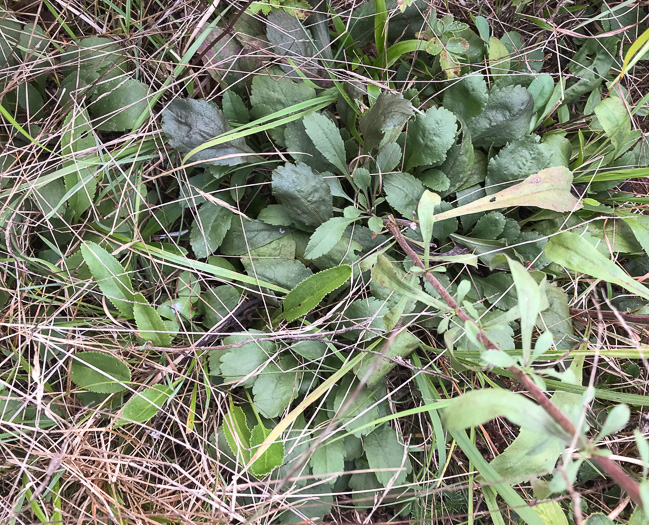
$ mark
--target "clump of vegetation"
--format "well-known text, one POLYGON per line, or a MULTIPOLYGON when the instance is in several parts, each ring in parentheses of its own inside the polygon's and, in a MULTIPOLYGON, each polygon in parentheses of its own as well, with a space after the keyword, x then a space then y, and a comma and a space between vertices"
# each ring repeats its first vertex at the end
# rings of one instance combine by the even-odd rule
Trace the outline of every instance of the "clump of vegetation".
POLYGON ((2 362, 0 369, 3 523, 213 523, 424 522, 561 524, 644 523, 649 494, 644 388, 649 262, 649 220, 644 212, 649 149, 643 129, 649 37, 645 10, 632 3, 474 5, 467 11, 422 2, 373 0, 349 7, 301 0, 220 5, 204 11, 188 4, 162 8, 136 1, 81 3, 74 6, 21 2, 0 16, 1 117, 0 240, 2 362))

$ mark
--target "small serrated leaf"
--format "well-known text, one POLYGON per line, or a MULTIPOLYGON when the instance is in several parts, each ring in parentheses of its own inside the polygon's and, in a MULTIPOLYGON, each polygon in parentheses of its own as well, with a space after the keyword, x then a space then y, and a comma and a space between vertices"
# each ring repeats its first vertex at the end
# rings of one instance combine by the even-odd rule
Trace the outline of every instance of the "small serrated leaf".
MULTIPOLYGON (((182 153, 189 153, 212 139, 232 130, 223 113, 217 106, 205 100, 183 99, 174 99, 162 112, 163 121, 162 128, 168 140, 170 145, 182 153)), ((195 151, 191 157, 191 161, 201 161, 218 166, 232 166, 240 164, 247 160, 243 155, 251 152, 243 138, 239 138, 231 141, 195 151)))
POLYGON ((348 174, 348 169, 346 159, 345 147, 340 132, 333 122, 323 114, 314 112, 307 115, 303 118, 303 123, 307 134, 315 146, 326 159, 344 174, 348 174))
POLYGON ((105 131, 128 131, 134 126, 143 112, 150 112, 149 95, 148 87, 140 81, 130 78, 119 77, 105 82, 97 83, 95 99, 88 109, 93 119, 98 119, 98 129, 105 131))
POLYGON ((135 394, 124 406, 119 417, 112 428, 117 428, 130 423, 142 423, 147 421, 157 414, 168 400, 173 392, 172 387, 165 385, 155 385, 147 388, 143 391, 135 394))
POLYGON ((233 334, 223 339, 223 345, 228 346, 235 345, 225 351, 219 350, 214 352, 220 352, 220 370, 226 382, 237 382, 241 385, 249 388, 253 386, 258 377, 249 375, 274 356, 277 347, 273 341, 256 341, 260 338, 267 337, 267 333, 256 330, 249 330, 247 333, 233 334))
POLYGON ((130 370, 127 364, 122 360, 107 353, 94 351, 88 351, 75 354, 71 365, 70 376, 71 381, 81 388, 97 393, 115 393, 120 392, 126 389, 126 383, 130 383, 131 377, 130 370))
POLYGON ((241 407, 233 405, 231 398, 230 400, 230 411, 224 416, 223 423, 223 429, 226 440, 230 448, 235 455, 238 462, 242 464, 247 464, 251 456, 250 451, 250 443, 251 433, 247 423, 245 414, 241 407))
POLYGON ((304 257, 311 260, 316 259, 328 253, 338 242, 341 238, 346 228, 357 219, 349 219, 342 217, 334 217, 323 223, 314 231, 307 245, 304 257))
POLYGON ((408 173, 390 173, 383 176, 383 182, 386 199, 390 205, 402 215, 405 219, 410 220, 414 219, 414 215, 420 199, 425 189, 422 183, 417 179, 408 173))
POLYGON ((315 449, 309 461, 313 475, 322 480, 326 479, 329 485, 333 485, 338 478, 340 474, 344 472, 344 464, 346 452, 344 440, 339 439, 321 444, 315 449), (337 473, 336 477, 331 475, 337 473))
POLYGON ((279 361, 279 366, 272 363, 265 367, 255 382, 253 389, 254 401, 255 407, 267 418, 274 418, 280 416, 289 405, 291 401, 297 394, 299 389, 296 370, 297 362, 292 356, 285 356, 279 361))
POLYGON ((454 114, 444 108, 430 108, 425 113, 418 115, 416 119, 409 124, 406 140, 405 156, 406 160, 406 170, 425 165, 432 167, 439 165, 446 159, 447 152, 455 142, 457 131, 457 120, 454 114))
MULTIPOLYGON (((283 464, 285 455, 284 448, 284 443, 279 438, 269 446, 250 467, 250 471, 258 478, 271 473, 275 469, 279 467, 283 464)), ((253 429, 250 436, 251 455, 255 453, 257 448, 262 444, 271 431, 270 429, 266 429, 262 423, 258 423, 253 429)))
POLYGON ((333 202, 330 188, 322 176, 317 174, 306 164, 299 162, 295 165, 288 163, 275 169, 272 176, 272 189, 275 196, 285 207, 290 216, 294 219, 309 226, 317 226, 328 220, 333 215, 333 202))
POLYGON ((371 109, 364 114, 360 121, 360 130, 365 142, 365 149, 368 150, 379 147, 394 141, 407 121, 415 113, 411 101, 404 99, 401 94, 381 93, 371 109))
POLYGON ((221 244, 231 225, 233 213, 224 207, 208 202, 201 205, 196 218, 192 224, 190 235, 190 241, 195 254, 197 258, 204 258, 214 253, 221 244))
POLYGON ((409 457, 406 453, 404 445, 400 444, 397 437, 396 431, 387 425, 382 425, 364 438, 363 443, 369 465, 382 485, 386 488, 394 477, 393 485, 399 485, 405 482, 407 474, 412 468, 409 457))
POLYGON ((520 138, 529 132, 529 129, 534 107, 534 101, 530 93, 524 88, 520 86, 508 86, 492 90, 485 108, 482 113, 468 122, 468 126, 475 146, 487 148, 491 146, 500 147, 513 140, 520 138))
POLYGON ((139 333, 142 339, 149 341, 155 346, 162 347, 170 347, 172 342, 172 337, 159 314, 147 301, 142 294, 138 293, 134 295, 133 313, 136 324, 139 333))
POLYGON ((81 245, 81 251, 85 262, 103 294, 110 300, 125 318, 130 319, 133 317, 133 290, 130 278, 123 267, 113 256, 100 246, 91 242, 81 245))
POLYGON ((286 296, 282 304, 283 312, 279 319, 286 319, 289 323, 307 314, 317 306, 327 294, 335 290, 347 282, 351 276, 352 272, 351 266, 347 265, 342 265, 319 272, 303 281, 286 296))

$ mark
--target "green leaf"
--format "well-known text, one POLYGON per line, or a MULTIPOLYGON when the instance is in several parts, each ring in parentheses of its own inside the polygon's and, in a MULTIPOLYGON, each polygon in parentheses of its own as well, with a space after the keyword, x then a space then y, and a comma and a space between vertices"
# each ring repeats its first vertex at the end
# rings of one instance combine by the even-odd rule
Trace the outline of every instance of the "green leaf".
POLYGON ((505 75, 509 72, 510 66, 510 60, 508 59, 509 51, 501 41, 497 38, 492 36, 489 40, 488 47, 488 58, 490 73, 493 77, 505 75))
POLYGON ((442 190, 446 195, 474 184, 483 182, 484 179, 475 176, 474 169, 476 154, 470 136, 463 127, 460 142, 453 144, 448 153, 445 161, 438 169, 444 173, 449 181, 448 186, 442 190))
POLYGON ((321 341, 307 340, 300 341, 291 346, 291 350, 306 359, 313 361, 320 359, 327 353, 327 344, 321 341))
POLYGON ((279 362, 279 366, 273 363, 266 366, 257 379, 253 387, 254 403, 255 407, 267 418, 274 418, 280 416, 289 405, 292 400, 297 394, 299 390, 298 375, 296 371, 297 366, 297 362, 292 356, 285 356, 279 362))
POLYGON ((606 135, 610 140, 614 147, 616 157, 626 151, 632 144, 636 137, 632 135, 630 115, 625 102, 618 97, 610 97, 603 100, 594 107, 594 112, 606 135))
MULTIPOLYGON (((162 128, 171 146, 181 153, 188 153, 210 140, 232 130, 223 113, 216 105, 205 100, 185 99, 174 99, 162 112, 162 128)), ((218 166, 233 166, 246 162, 246 157, 241 155, 251 153, 244 138, 240 138, 195 152, 191 157, 191 161, 199 161, 218 166)))
POLYGON ((484 212, 514 206, 533 206, 562 213, 581 209, 582 203, 570 193, 572 178, 572 173, 566 168, 562 167, 546 168, 539 173, 530 176, 522 182, 492 195, 476 200, 465 205, 439 214, 435 217, 437 222, 453 217, 461 216, 478 212, 484 212))
MULTIPOLYGON (((253 75, 250 102, 252 106, 251 115, 257 119, 288 108, 295 105, 316 98, 316 91, 304 82, 295 82, 286 76, 281 77, 276 79, 269 75, 253 75)), ((277 144, 284 147, 284 139, 285 127, 270 129, 269 134, 277 144)))
POLYGON ((544 293, 544 286, 537 283, 527 270, 519 263, 509 258, 508 262, 516 288, 518 299, 518 306, 520 313, 520 321, 524 362, 525 366, 530 365, 531 345, 533 331, 539 312, 545 309, 547 305, 547 299, 544 293))
POLYGON ((365 382, 368 388, 372 388, 380 382, 397 364, 397 359, 404 359, 420 346, 420 340, 405 329, 399 333, 396 338, 384 341, 376 348, 375 353, 364 355, 364 358, 360 365, 355 371, 356 376, 365 382))
POLYGON ((472 73, 472 74, 461 78, 454 82, 449 88, 444 91, 443 106, 453 112, 466 122, 482 113, 486 106, 489 98, 487 84, 483 76, 479 74, 472 73))
POLYGON ((317 228, 310 238, 305 251, 304 257, 307 259, 316 259, 330 252, 333 248, 340 240, 347 227, 357 219, 349 219, 342 217, 334 217, 323 223, 317 228))
POLYGON ((484 42, 489 42, 490 34, 489 22, 482 16, 479 15, 474 18, 474 22, 480 36, 484 42))
POLYGON ((112 428, 117 428, 130 423, 142 423, 147 421, 157 414, 168 400, 173 392, 172 387, 165 385, 154 385, 145 389, 144 391, 136 393, 124 406, 119 417, 112 428))
POLYGON ((412 104, 409 100, 404 99, 402 95, 389 93, 381 93, 370 110, 363 114, 359 124, 364 141, 365 150, 368 151, 374 148, 380 148, 396 140, 406 122, 415 113, 412 104))
POLYGON ((405 156, 406 160, 406 170, 425 165, 431 167, 441 164, 446 158, 447 152, 455 142, 457 131, 457 121, 453 113, 444 108, 429 108, 426 112, 417 116, 414 121, 409 124, 406 140, 405 156))
POLYGON ((419 202, 417 210, 417 214, 419 221, 424 248, 424 267, 429 268, 430 250, 430 243, 432 239, 433 232, 433 228, 435 220, 434 212, 435 208, 441 201, 440 196, 427 190, 422 195, 419 202))
POLYGON ((317 172, 321 173, 332 170, 334 167, 322 154, 314 145, 306 131, 305 126, 302 120, 289 122, 284 128, 283 138, 285 143, 288 154, 293 158, 295 162, 302 162, 308 165, 317 172))
POLYGON ((346 159, 345 147, 340 132, 333 122, 323 114, 314 112, 307 115, 303 118, 303 123, 309 137, 315 146, 326 159, 344 174, 348 174, 348 169, 346 159))
POLYGON ((364 386, 356 393, 356 388, 359 382, 346 378, 338 388, 334 400, 334 409, 342 424, 347 430, 357 437, 364 436, 371 432, 376 427, 372 423, 379 418, 378 398, 374 392, 364 386), (355 397, 349 399, 353 392, 355 397), (360 429, 355 432, 354 429, 360 429), (344 412, 340 411, 344 408, 344 412))
POLYGON ((397 142, 392 142, 383 147, 376 157, 376 164, 381 173, 386 173, 395 170, 402 160, 402 151, 400 146, 397 142))
POLYGON ((501 190, 513 181, 517 181, 547 168, 563 165, 562 159, 546 144, 539 142, 539 136, 529 135, 511 142, 501 149, 498 154, 489 160, 486 184, 487 193, 494 193, 501 190))
POLYGON ((233 312, 241 300, 241 290, 233 286, 227 285, 221 285, 206 290, 201 296, 198 306, 204 317, 203 324, 207 329, 211 328, 233 312))
MULTIPOLYGON (((274 470, 283 464, 285 455, 284 448, 284 443, 279 438, 269 446, 250 467, 250 471, 257 477, 261 477, 271 473, 274 470)), ((258 423, 253 429, 250 436, 251 455, 255 453, 256 449, 262 444, 271 431, 270 429, 266 429, 262 423, 258 423)))
POLYGON ((315 476, 317 481, 326 481, 327 484, 333 485, 345 469, 344 464, 346 452, 344 441, 340 439, 327 441, 317 446, 309 460, 312 474, 315 476), (333 473, 338 473, 335 477, 333 473))
POLYGON ((366 456, 370 467, 374 472, 378 480, 384 487, 388 486, 394 477, 393 485, 400 485, 404 483, 407 475, 412 468, 411 462, 404 445, 399 443, 396 431, 388 425, 382 425, 366 436, 363 440, 363 444, 366 456))
POLYGON ((635 237, 642 247, 645 253, 649 255, 649 216, 637 214, 629 217, 623 217, 624 222, 630 227, 635 237))
POLYGON ((107 353, 92 351, 88 351, 75 354, 71 365, 70 374, 71 381, 80 388, 97 393, 115 393, 120 392, 126 389, 125 383, 129 383, 131 379, 131 375, 128 365, 122 360, 107 353))
POLYGON ((413 220, 421 197, 425 190, 423 184, 417 179, 408 173, 391 173, 383 175, 383 183, 386 199, 391 206, 403 216, 406 220, 413 220))
POLYGON ((599 252, 594 246, 577 234, 570 232, 563 232, 550 238, 544 249, 545 256, 553 262, 573 271, 586 274, 613 284, 617 284, 628 291, 645 299, 649 300, 649 290, 626 273, 622 268, 599 252))
POLYGON ((231 225, 233 213, 225 207, 214 204, 210 202, 206 202, 201 205, 196 218, 192 224, 190 235, 190 241, 194 252, 197 258, 204 258, 214 253, 221 244, 231 225))
POLYGON ((248 108, 245 105, 242 98, 231 89, 227 89, 223 94, 222 101, 223 112, 228 121, 234 122, 240 124, 247 124, 250 120, 250 116, 248 108))
POLYGON ((168 333, 168 329, 159 314, 147 301, 142 294, 136 293, 133 298, 134 302, 133 307, 133 311, 134 317, 139 334, 143 339, 151 342, 154 346, 163 347, 170 347, 172 342, 172 336, 168 333))
POLYGON ((528 428, 541 434, 553 436, 560 435, 560 430, 551 418, 541 407, 522 395, 505 390, 497 389, 482 389, 468 392, 457 398, 454 398, 444 411, 443 416, 444 425, 450 431, 455 431, 481 425, 497 417, 505 417, 522 428, 528 428))
POLYGON ((95 243, 89 242, 81 245, 81 251, 85 262, 103 294, 110 300, 125 318, 130 319, 133 317, 133 290, 130 277, 122 266, 112 255, 95 243))
MULTIPOLYGON (((66 118, 64 122, 64 132, 61 139, 61 152, 64 157, 71 157, 64 163, 64 167, 75 165, 75 155, 79 152, 96 146, 96 141, 92 133, 92 129, 90 118, 84 107, 79 110, 75 109, 66 118)), ((97 182, 94 169, 80 166, 77 170, 64 176, 66 192, 73 192, 77 185, 82 185, 67 200, 68 205, 74 212, 75 221, 91 206, 97 189, 97 182)))
POLYGON ((508 219, 500 212, 489 212, 481 217, 476 224, 471 234, 472 237, 479 239, 483 239, 494 240, 500 237, 504 230, 508 219))
POLYGON ((588 517, 584 523, 584 525, 615 525, 613 521, 606 515, 602 513, 594 513, 588 517))
POLYGON ((333 201, 329 186, 321 175, 315 174, 310 167, 303 163, 292 164, 288 163, 275 169, 272 176, 272 186, 273 194, 284 206, 291 217, 301 223, 312 226, 318 226, 331 218, 333 211, 333 201))
POLYGON ((508 86, 501 88, 495 88, 490 94, 486 107, 482 113, 468 122, 468 126, 471 133, 473 144, 478 147, 488 148, 492 146, 504 146, 506 143, 526 135, 529 131, 534 105, 534 100, 528 91, 520 86, 508 86))
POLYGON ((290 58, 296 66, 282 62, 280 65, 284 71, 295 78, 299 78, 296 68, 304 72, 309 72, 315 75, 319 68, 317 53, 314 48, 312 35, 302 24, 297 17, 285 12, 274 10, 268 14, 266 30, 267 39, 273 46, 274 51, 277 55, 290 58))
POLYGON ((623 404, 614 406, 609 412, 605 422, 597 436, 596 442, 605 437, 619 431, 627 425, 631 415, 629 407, 623 404))
POLYGON ((312 310, 319 305, 326 295, 335 290, 347 282, 351 276, 352 272, 351 266, 347 265, 341 265, 320 272, 310 277, 302 282, 290 292, 286 296, 282 304, 283 310, 280 319, 286 319, 289 323, 307 314, 312 310))
POLYGON ((258 259, 253 261, 251 259, 241 258, 248 274, 262 280, 282 287, 288 289, 292 289, 304 280, 313 275, 313 272, 300 261, 291 259, 275 258, 258 259))
POLYGON ((262 247, 276 240, 284 237, 290 235, 291 229, 279 227, 256 220, 246 220, 238 216, 233 219, 230 227, 221 245, 220 250, 224 255, 233 256, 239 256, 250 253, 249 251, 262 247))
POLYGON ((138 119, 143 112, 151 112, 148 87, 141 82, 131 78, 118 77, 107 82, 101 82, 97 84, 93 103, 89 107, 89 112, 93 119, 98 121, 97 129, 104 131, 129 131, 135 126, 138 119))
MULTIPOLYGON (((502 479, 514 478, 524 480, 532 479, 553 470, 559 457, 565 451, 565 444, 562 440, 529 429, 523 428, 513 442, 498 456, 491 462, 491 466, 499 473, 502 479)), ((581 396, 564 392, 555 392, 551 398, 552 403, 565 413, 569 413, 582 405, 581 396)))
POLYGON ((247 377, 267 361, 271 359, 276 352, 276 344, 272 341, 256 341, 260 338, 267 338, 269 334, 256 330, 250 330, 245 333, 231 335, 223 339, 223 346, 238 345, 226 350, 213 350, 209 353, 220 354, 219 365, 222 374, 226 382, 233 382, 249 388, 253 387, 259 376, 255 375, 247 377))
POLYGON ((223 429, 226 440, 230 448, 235 455, 237 462, 241 464, 247 464, 251 458, 250 445, 251 433, 247 423, 245 414, 241 407, 233 405, 231 398, 230 401, 230 411, 224 416, 223 423, 223 429))
POLYGON ((85 76, 92 74, 102 75, 107 72, 114 72, 107 77, 110 78, 126 70, 125 65, 128 58, 126 52, 122 49, 118 43, 108 38, 95 36, 84 38, 69 46, 65 53, 61 54, 61 63, 66 66, 65 71, 81 71, 81 74, 85 76))
POLYGON ((539 74, 534 76, 534 79, 527 89, 534 99, 534 105, 533 112, 536 113, 541 110, 544 109, 550 100, 554 91, 554 81, 551 75, 545 74, 539 74))

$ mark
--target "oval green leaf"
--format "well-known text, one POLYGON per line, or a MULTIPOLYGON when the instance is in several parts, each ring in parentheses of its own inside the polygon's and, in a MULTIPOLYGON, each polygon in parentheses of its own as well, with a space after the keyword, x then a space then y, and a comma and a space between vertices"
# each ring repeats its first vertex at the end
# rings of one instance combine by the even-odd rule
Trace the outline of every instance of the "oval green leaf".
POLYGON ((124 317, 131 319, 133 316, 133 290, 130 278, 121 264, 109 253, 104 249, 95 243, 89 242, 81 246, 81 251, 85 262, 103 294, 108 298, 124 317))
POLYGON ((90 351, 79 353, 75 355, 71 367, 70 378, 74 384, 81 388, 92 392, 109 394, 123 391, 126 387, 125 383, 129 383, 131 379, 130 371, 128 366, 125 362, 110 354, 102 352, 90 351))
POLYGON ((141 423, 147 421, 157 414, 164 404, 169 398, 174 390, 170 387, 165 385, 155 385, 144 390, 143 392, 137 393, 127 402, 122 411, 121 415, 114 425, 115 428, 131 423, 141 423))
POLYGON ((134 295, 133 312, 138 331, 142 339, 149 341, 155 346, 163 347, 167 347, 171 346, 172 340, 172 336, 168 333, 168 329, 157 311, 149 304, 142 294, 138 293, 134 295))
POLYGON ((283 304, 283 313, 279 319, 285 319, 289 322, 293 321, 302 316, 307 314, 317 306, 327 294, 335 290, 348 281, 352 273, 352 268, 348 265, 341 265, 320 272, 304 280, 285 297, 283 304))

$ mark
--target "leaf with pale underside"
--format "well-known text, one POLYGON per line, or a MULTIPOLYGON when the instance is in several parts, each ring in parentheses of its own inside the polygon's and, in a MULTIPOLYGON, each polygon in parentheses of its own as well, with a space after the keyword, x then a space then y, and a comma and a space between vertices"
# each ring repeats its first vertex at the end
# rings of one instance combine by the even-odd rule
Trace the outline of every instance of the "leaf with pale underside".
POLYGON ((522 182, 492 195, 482 198, 460 207, 439 214, 434 218, 438 221, 479 212, 483 212, 515 206, 531 206, 556 211, 561 213, 574 211, 582 208, 582 203, 570 193, 572 178, 571 172, 566 167, 554 167, 545 169, 534 175, 529 176, 522 182))

